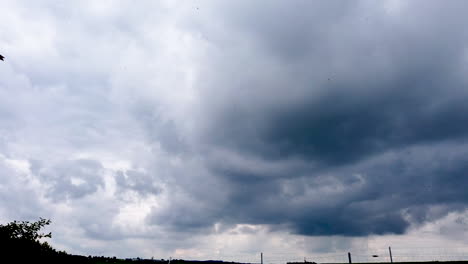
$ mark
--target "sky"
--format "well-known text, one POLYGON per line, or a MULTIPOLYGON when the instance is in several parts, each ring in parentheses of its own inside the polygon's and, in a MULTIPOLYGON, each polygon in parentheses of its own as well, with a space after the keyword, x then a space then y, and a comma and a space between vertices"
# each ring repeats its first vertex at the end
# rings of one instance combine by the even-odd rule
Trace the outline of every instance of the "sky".
POLYGON ((420 0, 346 1, 245 1, 123 1, 0 0, 0 52, 6 59, 0 62, 0 221, 52 219, 50 245, 73 254, 127 257, 217 259, 258 262, 260 251, 270 263, 329 254, 344 256, 343 252, 362 252, 362 257, 394 246, 395 256, 407 249, 467 248, 468 242, 468 41, 468 2, 420 0))

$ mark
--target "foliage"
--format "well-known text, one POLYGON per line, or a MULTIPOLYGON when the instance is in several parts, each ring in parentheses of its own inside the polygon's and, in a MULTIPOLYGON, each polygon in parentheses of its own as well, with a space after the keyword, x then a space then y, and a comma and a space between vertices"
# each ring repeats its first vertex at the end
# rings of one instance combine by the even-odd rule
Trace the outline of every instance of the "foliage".
POLYGON ((30 241, 34 241, 39 242, 40 239, 45 238, 51 238, 51 232, 44 234, 38 232, 45 226, 51 224, 51 220, 40 218, 37 222, 21 221, 14 221, 5 225, 0 225, 0 239, 4 240, 5 239, 10 240, 10 239, 30 241))
POLYGON ((46 242, 42 242, 41 239, 46 238, 51 238, 51 233, 42 233, 40 232, 42 228, 51 223, 51 221, 46 219, 40 218, 37 222, 21 221, 14 221, 4 225, 0 225, 0 243, 3 253, 2 258, 10 260, 13 260, 18 263, 32 259, 41 260, 50 259, 62 254, 56 251, 46 242))

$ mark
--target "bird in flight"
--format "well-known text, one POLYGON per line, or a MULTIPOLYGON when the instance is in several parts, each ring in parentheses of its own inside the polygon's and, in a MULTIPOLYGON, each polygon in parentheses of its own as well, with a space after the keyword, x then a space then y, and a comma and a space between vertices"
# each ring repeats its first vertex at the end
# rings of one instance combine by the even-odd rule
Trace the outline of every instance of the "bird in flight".
POLYGON ((2 60, 4 60, 4 56, 0 55, 0 60, 4 61, 2 60))

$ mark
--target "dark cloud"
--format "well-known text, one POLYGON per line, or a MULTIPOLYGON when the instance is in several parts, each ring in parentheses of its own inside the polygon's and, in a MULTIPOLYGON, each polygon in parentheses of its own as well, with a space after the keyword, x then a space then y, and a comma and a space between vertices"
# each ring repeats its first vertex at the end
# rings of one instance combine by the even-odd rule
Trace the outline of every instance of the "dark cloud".
MULTIPOLYGON (((264 65, 256 61, 269 60, 269 54, 262 54, 250 62, 260 80, 254 79, 242 70, 237 73, 238 82, 229 84, 226 79, 219 79, 227 88, 228 99, 215 116, 213 127, 208 132, 208 140, 217 140, 216 144, 224 145, 278 158, 293 155, 304 155, 327 162, 346 162, 390 148, 432 141, 455 140, 465 136, 467 129, 466 107, 462 100, 468 95, 461 88, 467 82, 461 74, 460 65, 463 61, 464 47, 459 36, 467 36, 463 31, 463 23, 456 18, 451 18, 454 27, 428 27, 426 20, 434 20, 439 15, 433 13, 439 6, 435 5, 421 13, 416 7, 408 7, 414 17, 404 24, 392 24, 391 28, 382 7, 368 10, 385 18, 373 17, 383 24, 380 32, 371 25, 351 24, 359 14, 352 8, 336 7, 332 5, 331 10, 344 10, 340 20, 334 19, 334 26, 321 20, 307 24, 312 31, 301 31, 303 35, 314 37, 318 28, 338 28, 323 38, 318 36, 312 45, 306 45, 307 51, 319 47, 320 52, 301 56, 301 61, 290 63, 286 59, 274 60, 279 65, 264 65), (279 67, 278 74, 269 76, 273 80, 265 81, 261 75, 275 67, 279 67), (370 30, 375 35, 361 37, 347 32, 370 30), (408 31, 412 26, 420 28, 408 36, 408 31), (330 54, 331 58, 322 58, 322 53, 330 54), (330 45, 328 40, 338 44, 330 45), (239 87, 237 83, 247 86, 239 87), (339 62, 343 68, 337 66, 339 62)), ((280 41, 270 41, 269 37, 281 36, 282 32, 295 27, 294 23, 280 23, 284 28, 275 27, 279 16, 270 16, 267 25, 274 33, 264 29, 256 36, 264 40, 258 49, 280 41)), ((310 17, 309 10, 328 10, 328 5, 301 7, 294 20, 310 17)), ((292 6, 275 9, 275 4, 263 8, 267 10, 273 9, 281 15, 297 8, 292 6)), ((301 42, 301 37, 282 39, 291 45, 287 50, 295 50, 294 43, 301 42)), ((221 68, 231 67, 234 62, 224 62, 221 68)), ((248 21, 257 28, 253 15, 248 21)), ((445 8, 455 9, 456 5, 445 8)))
MULTIPOLYGON (((413 224, 417 225, 438 219, 450 212, 461 211, 466 208, 466 195, 464 189, 466 182, 466 146, 442 145, 437 146, 411 147, 396 151, 390 151, 351 165, 330 168, 313 171, 306 170, 296 174, 285 174, 281 177, 269 178, 262 174, 233 171, 216 171, 221 183, 222 193, 214 192, 209 184, 198 183, 198 188, 211 195, 208 199, 198 194, 184 191, 184 195, 190 197, 190 202, 184 199, 179 199, 179 194, 173 194, 169 209, 158 211, 150 221, 182 231, 209 230, 214 223, 235 224, 241 223, 269 225, 272 229, 287 229, 294 233, 305 235, 330 235, 361 236, 371 234, 402 234, 413 224), (440 208, 433 211, 434 206, 440 208)), ((293 165, 291 172, 295 169, 293 165)))
MULTIPOLYGON (((417 2, 407 3, 398 10, 390 10, 367 1, 354 5, 321 2, 275 3, 250 9, 241 0, 229 5, 229 14, 221 12, 233 40, 245 49, 230 45, 218 47, 228 55, 214 56, 200 78, 206 104, 202 106, 206 119, 201 121, 201 155, 224 192, 208 200, 185 189, 195 205, 190 207, 174 202, 170 210, 174 220, 183 215, 193 220, 159 222, 160 218, 153 218, 154 222, 182 229, 193 229, 193 224, 204 228, 218 222, 232 223, 265 224, 288 229, 295 233, 306 235, 332 235, 361 236, 371 234, 404 233, 410 225, 436 220, 449 212, 465 209, 468 201, 464 191, 467 170, 465 154, 468 126, 467 92, 463 88, 467 82, 463 72, 466 66, 465 43, 467 39, 462 11, 468 7, 462 2, 441 3, 433 2, 421 9, 417 2), (433 206, 446 207, 437 214, 431 213, 433 206), (440 13, 440 8, 450 12, 450 16, 440 13)), ((211 188, 199 182, 199 188, 208 192, 211 188)))

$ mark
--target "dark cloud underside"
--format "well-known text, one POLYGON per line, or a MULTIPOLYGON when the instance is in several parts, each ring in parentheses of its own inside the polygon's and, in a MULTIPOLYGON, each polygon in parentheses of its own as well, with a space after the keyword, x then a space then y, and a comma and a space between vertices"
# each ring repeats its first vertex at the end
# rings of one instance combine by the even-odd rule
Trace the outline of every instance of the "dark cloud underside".
MULTIPOLYGON (((351 5, 341 2, 276 2, 251 9, 241 1, 229 5, 230 14, 222 14, 235 42, 250 49, 239 51, 237 46, 220 46, 225 55, 213 58, 206 72, 215 76, 201 76, 211 81, 201 83, 208 103, 204 109, 207 119, 202 138, 205 151, 224 150, 229 156, 207 155, 207 163, 224 188, 223 203, 213 203, 209 200, 193 198, 211 210, 196 212, 184 212, 202 221, 198 226, 209 226, 216 222, 264 224, 283 226, 296 233, 307 235, 336 235, 359 236, 371 234, 404 233, 411 223, 422 223, 443 216, 430 214, 430 206, 443 205, 447 212, 466 208, 467 198, 463 191, 467 172, 465 154, 468 132, 467 81, 465 75, 467 37, 463 11, 468 7, 462 2, 431 2, 427 5, 417 1, 406 3, 401 10, 393 11, 366 1, 351 5), (275 168, 261 171, 264 166, 275 168), (248 157, 249 163, 238 157, 248 157)), ((155 214, 153 220, 156 224, 164 215, 155 214)), ((187 225, 178 221, 175 226, 182 229, 187 225)), ((202 189, 209 190, 209 186, 200 185, 202 189)))

